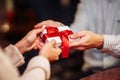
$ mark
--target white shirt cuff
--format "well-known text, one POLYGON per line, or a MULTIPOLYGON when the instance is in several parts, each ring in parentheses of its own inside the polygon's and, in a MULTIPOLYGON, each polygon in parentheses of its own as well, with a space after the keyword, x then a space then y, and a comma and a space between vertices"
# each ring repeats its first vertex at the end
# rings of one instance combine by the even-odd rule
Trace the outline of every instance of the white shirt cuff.
POLYGON ((103 34, 104 40, 103 49, 101 50, 106 51, 112 51, 114 49, 115 37, 116 36, 104 35, 103 34))
POLYGON ((25 63, 24 58, 22 54, 20 52, 15 46, 10 44, 9 46, 5 48, 6 53, 8 57, 9 57, 12 62, 16 67, 20 66, 25 63))

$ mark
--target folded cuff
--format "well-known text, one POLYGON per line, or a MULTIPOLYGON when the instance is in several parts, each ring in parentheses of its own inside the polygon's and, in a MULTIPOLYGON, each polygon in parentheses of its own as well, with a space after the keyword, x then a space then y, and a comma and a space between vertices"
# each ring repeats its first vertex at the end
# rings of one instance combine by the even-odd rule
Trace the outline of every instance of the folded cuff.
POLYGON ((112 51, 114 49, 115 37, 116 36, 104 35, 103 34, 104 40, 103 49, 101 50, 106 51, 112 51))
POLYGON ((38 69, 38 68, 42 70, 46 73, 45 75, 48 80, 50 77, 50 64, 48 60, 44 57, 40 56, 35 56, 37 57, 32 58, 29 63, 25 72, 25 74, 32 71, 34 69, 38 69))
POLYGON ((10 44, 9 46, 5 48, 6 53, 7 55, 15 66, 17 67, 20 66, 25 63, 24 58, 20 52, 15 46, 10 44))

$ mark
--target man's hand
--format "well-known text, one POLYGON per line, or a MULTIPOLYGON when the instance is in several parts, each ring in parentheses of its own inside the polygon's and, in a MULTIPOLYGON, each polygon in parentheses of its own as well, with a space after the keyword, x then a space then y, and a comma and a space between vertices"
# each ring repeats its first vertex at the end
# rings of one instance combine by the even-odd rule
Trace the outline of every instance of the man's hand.
POLYGON ((102 35, 96 34, 92 32, 88 31, 81 31, 79 32, 74 34, 70 36, 71 39, 77 39, 74 41, 70 43, 70 47, 74 49, 83 50, 85 50, 91 48, 95 48, 99 49, 102 48, 104 40, 102 35), (79 39, 78 38, 77 40, 78 37, 79 39))

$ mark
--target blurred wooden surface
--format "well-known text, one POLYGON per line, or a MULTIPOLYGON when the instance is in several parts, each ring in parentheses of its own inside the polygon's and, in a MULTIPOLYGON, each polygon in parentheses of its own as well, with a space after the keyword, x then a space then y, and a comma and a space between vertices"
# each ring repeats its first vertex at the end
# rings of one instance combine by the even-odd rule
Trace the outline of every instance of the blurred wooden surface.
POLYGON ((120 80, 120 67, 116 68, 115 68, 103 71, 92 75, 84 78, 79 80, 120 80))

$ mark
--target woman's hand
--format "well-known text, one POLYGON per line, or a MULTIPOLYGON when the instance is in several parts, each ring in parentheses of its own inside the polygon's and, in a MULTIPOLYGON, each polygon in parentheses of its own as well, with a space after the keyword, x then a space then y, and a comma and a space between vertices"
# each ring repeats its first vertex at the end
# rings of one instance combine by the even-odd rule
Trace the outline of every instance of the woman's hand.
POLYGON ((49 61, 54 61, 59 59, 59 56, 62 51, 60 48, 57 48, 55 47, 56 41, 54 40, 50 41, 49 43, 45 43, 41 49, 39 53, 39 55, 46 57, 49 61))
POLYGON ((39 36, 40 34, 44 29, 43 27, 39 27, 39 28, 31 30, 32 31, 29 31, 25 37, 15 44, 15 45, 19 50, 22 54, 26 52, 27 51, 29 51, 34 48, 36 49, 41 46, 38 45, 41 44, 42 46, 42 42, 40 42, 41 40, 39 36))

